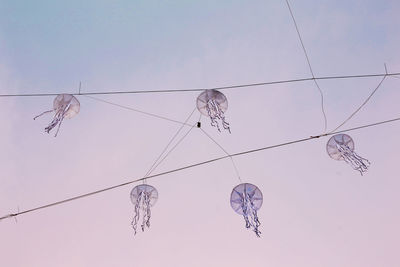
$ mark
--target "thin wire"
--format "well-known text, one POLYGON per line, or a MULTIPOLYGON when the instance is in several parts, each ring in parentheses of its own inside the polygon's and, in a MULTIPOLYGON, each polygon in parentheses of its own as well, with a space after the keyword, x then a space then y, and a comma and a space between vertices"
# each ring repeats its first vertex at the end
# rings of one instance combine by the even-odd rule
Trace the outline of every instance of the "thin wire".
POLYGON ((285 0, 286 2, 293 21, 299 39, 304 53, 309 67, 309 69, 313 78, 313 80, 320 94, 321 102, 321 109, 323 114, 324 120, 324 125, 325 133, 327 130, 327 117, 325 112, 324 103, 324 98, 323 93, 320 87, 315 78, 315 76, 311 65, 310 60, 303 41, 301 35, 295 18, 291 8, 290 4, 288 0, 285 0))
POLYGON ((227 151, 213 138, 207 133, 204 129, 200 128, 202 132, 218 146, 226 155, 228 155, 231 161, 238 178, 240 182, 242 182, 238 169, 233 159, 227 151))
POLYGON ((220 144, 207 133, 204 129, 200 128, 201 131, 211 140, 226 154, 229 155, 229 154, 220 144))
MULTIPOLYGON (((146 90, 140 91, 136 90, 124 91, 115 91, 93 92, 77 93, 79 94, 72 93, 70 94, 77 95, 87 96, 92 95, 107 95, 130 94, 135 94, 158 93, 173 93, 194 92, 198 92, 206 90, 204 89, 225 90, 250 87, 256 87, 260 86, 281 84, 303 82, 307 81, 320 80, 350 79, 359 78, 381 77, 385 76, 391 76, 400 75, 400 73, 390 73, 386 74, 365 74, 355 75, 333 76, 329 76, 317 77, 294 79, 274 81, 255 83, 223 86, 221 87, 200 88, 184 89, 176 89, 154 90, 146 90)), ((37 97, 56 96, 62 93, 29 93, 25 94, 0 94, 0 97, 37 97)))
POLYGON ((189 128, 189 129, 181 138, 171 149, 157 164, 150 172, 149 174, 151 174, 172 152, 173 151, 174 151, 179 144, 184 140, 193 129, 195 126, 196 125, 191 125, 193 126, 189 128))
POLYGON ((191 117, 195 111, 196 109, 195 107, 193 110, 187 118, 184 123, 185 124, 182 124, 178 130, 173 136, 165 147, 160 154, 153 163, 146 173, 144 177, 147 177, 151 172, 154 166, 155 166, 162 156, 166 151, 178 135, 181 131, 185 125, 191 117))
POLYGON ((130 107, 129 107, 115 103, 101 99, 93 97, 88 95, 83 95, 86 97, 94 100, 122 108, 128 110, 136 112, 150 116, 168 121, 177 123, 188 126, 192 126, 191 125, 186 123, 187 122, 182 122, 177 120, 171 119, 164 116, 159 115, 143 111, 130 107))
POLYGON ((73 197, 41 206, 15 213, 10 214, 0 217, 0 221, 7 218, 10 218, 21 215, 58 205, 76 200, 108 191, 135 183, 143 180, 144 179, 151 179, 157 177, 162 176, 173 173, 192 168, 225 159, 229 157, 234 157, 242 155, 249 154, 257 152, 290 145, 315 139, 326 136, 334 135, 334 134, 346 132, 372 127, 397 121, 400 121, 400 117, 394 119, 382 121, 370 124, 364 125, 335 132, 326 133, 318 135, 283 143, 260 148, 249 150, 228 155, 193 164, 178 168, 156 174, 150 176, 137 179, 95 191, 73 197))
POLYGON ((338 126, 333 130, 333 132, 336 131, 349 121, 352 117, 362 109, 376 92, 381 86, 383 83, 386 77, 385 75, 378 85, 371 93, 367 98, 352 114, 338 126))

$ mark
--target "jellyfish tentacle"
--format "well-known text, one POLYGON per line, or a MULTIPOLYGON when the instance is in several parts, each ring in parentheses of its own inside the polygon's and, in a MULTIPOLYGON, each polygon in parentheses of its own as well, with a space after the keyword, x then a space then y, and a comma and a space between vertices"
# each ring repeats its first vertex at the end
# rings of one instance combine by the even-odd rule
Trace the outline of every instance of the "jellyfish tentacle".
POLYGON ((349 135, 343 134, 338 134, 331 137, 328 142, 326 146, 327 152, 330 157, 336 160, 343 160, 348 164, 355 170, 359 171, 362 176, 368 169, 371 164, 369 160, 358 155, 354 150, 354 143, 352 139, 349 135))
POLYGON ((235 212, 243 216, 245 223, 245 227, 252 230, 258 238, 262 234, 259 228, 261 224, 258 217, 257 211, 261 206, 263 201, 263 197, 261 191, 254 185, 247 183, 243 183, 238 185, 232 190, 231 197, 231 206, 235 212))
POLYGON ((143 232, 145 227, 149 228, 150 226, 151 209, 150 208, 150 193, 148 192, 144 194, 144 207, 143 205, 144 211, 143 222, 142 226, 142 230, 143 232))
POLYGON ((64 117, 61 117, 61 119, 59 121, 56 133, 55 133, 54 137, 57 137, 59 131, 62 123, 64 119, 64 117))
MULTIPOLYGON (((58 125, 60 121, 62 121, 64 113, 62 113, 58 110, 54 116, 52 121, 50 123, 45 129, 45 130, 48 134, 53 128, 58 125)), ((58 129, 57 132, 58 134, 58 129)))
POLYGON ((151 208, 154 204, 158 198, 158 194, 157 190, 153 187, 149 185, 143 184, 144 185, 139 185, 134 188, 131 192, 131 200, 135 206, 135 215, 131 223, 136 235, 138 223, 143 233, 146 227, 150 229, 151 208))
POLYGON ((259 221, 257 213, 257 210, 256 210, 254 205, 253 198, 255 194, 255 191, 252 192, 247 194, 250 208, 251 224, 252 229, 256 234, 259 238, 261 233, 258 228, 261 224, 259 221))
POLYGON ((253 201, 254 200, 253 197, 255 193, 255 191, 253 191, 252 197, 250 198, 251 212, 252 210, 251 214, 253 225, 252 223, 253 230, 258 238, 259 237, 261 233, 258 228, 261 224, 258 218, 257 211, 255 208, 253 201))
POLYGON ((134 231, 134 235, 136 235, 137 231, 137 224, 139 220, 140 212, 140 204, 142 200, 142 192, 139 192, 137 200, 135 204, 134 211, 134 215, 133 219, 131 223, 132 226, 134 231))
POLYGON ((61 119, 57 116, 55 116, 48 126, 45 128, 45 132, 49 133, 58 123, 60 120, 61 119))
POLYGON ((55 137, 57 136, 60 129, 62 123, 65 117, 65 116, 71 105, 71 103, 70 101, 68 105, 66 105, 66 107, 62 110, 63 111, 59 113, 59 121, 57 130, 54 136, 55 137))
POLYGON ((33 120, 35 120, 39 117, 40 117, 45 114, 50 113, 54 111, 54 109, 46 111, 45 111, 38 115, 33 118, 33 120))
POLYGON ((213 127, 217 127, 218 131, 221 132, 221 130, 220 125, 218 121, 221 121, 221 123, 224 129, 228 130, 230 133, 230 129, 229 124, 225 119, 224 112, 221 108, 217 101, 214 99, 209 99, 206 106, 206 109, 211 120, 211 124, 213 127))
POLYGON ((206 108, 209 116, 211 120, 211 124, 213 127, 217 127, 218 131, 221 132, 217 119, 217 114, 215 110, 216 110, 215 105, 216 107, 216 104, 213 99, 210 99, 207 103, 206 108))
POLYGON ((229 133, 231 133, 229 123, 225 121, 224 111, 221 109, 219 104, 214 100, 214 102, 216 109, 217 112, 216 113, 217 118, 220 120, 224 129, 229 131, 229 133))
POLYGON ((346 163, 348 163, 355 170, 359 171, 361 175, 369 169, 370 163, 368 160, 360 156, 349 148, 349 147, 343 144, 339 144, 338 146, 338 150, 342 156, 346 163))
POLYGON ((252 199, 255 194, 255 191, 248 193, 243 193, 242 198, 243 196, 242 206, 243 216, 245 220, 246 228, 248 229, 250 228, 255 233, 257 237, 260 237, 261 232, 258 229, 261 224, 258 218, 257 211, 254 206, 253 199, 252 199))

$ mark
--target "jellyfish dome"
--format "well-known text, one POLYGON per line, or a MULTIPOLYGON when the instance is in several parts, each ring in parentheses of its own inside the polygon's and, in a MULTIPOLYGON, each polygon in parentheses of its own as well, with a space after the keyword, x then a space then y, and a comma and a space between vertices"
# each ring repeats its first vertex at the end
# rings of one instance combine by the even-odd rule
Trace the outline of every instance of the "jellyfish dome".
POLYGON ((141 228, 143 232, 146 226, 148 229, 150 226, 151 210, 150 208, 154 206, 158 198, 158 192, 153 186, 145 184, 141 184, 143 185, 138 185, 133 188, 130 194, 131 200, 134 206, 134 216, 131 224, 134 230, 135 235, 137 231, 137 225, 141 217, 142 219, 141 228))
POLYGON ((64 119, 65 118, 69 119, 73 117, 79 113, 80 108, 80 104, 76 97, 72 95, 68 94, 60 94, 54 99, 53 104, 53 109, 44 112, 34 118, 34 120, 39 117, 47 113, 55 112, 53 119, 45 129, 45 132, 49 133, 52 129, 58 125, 57 132, 56 130, 55 136, 57 136, 61 125, 64 119))
POLYGON ((328 155, 333 159, 340 161, 344 161, 350 165, 355 170, 359 171, 361 175, 368 170, 369 165, 370 167, 370 162, 366 159, 360 156, 354 151, 355 147, 353 139, 349 135, 345 134, 338 134, 331 137, 327 143, 326 148, 328 155))
POLYGON ((257 213, 257 209, 258 211, 262 205, 263 201, 263 197, 262 193, 257 186, 249 183, 243 183, 236 186, 232 191, 230 201, 232 209, 237 213, 243 216, 246 224, 246 228, 253 230, 259 238, 261 233, 258 229, 261 223, 259 221, 257 213))
POLYGON ((228 107, 228 103, 227 99, 224 94, 216 90, 212 89, 207 89, 200 94, 197 99, 197 107, 201 114, 208 116, 211 120, 211 125, 217 128, 221 132, 220 125, 221 123, 222 127, 230 132, 229 122, 226 122, 224 113, 225 113, 228 107))

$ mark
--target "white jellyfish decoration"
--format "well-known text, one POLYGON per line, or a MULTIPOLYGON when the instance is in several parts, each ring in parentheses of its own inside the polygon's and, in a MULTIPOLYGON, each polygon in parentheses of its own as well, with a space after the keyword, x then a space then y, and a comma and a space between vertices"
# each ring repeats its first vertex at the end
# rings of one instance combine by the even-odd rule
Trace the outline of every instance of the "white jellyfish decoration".
POLYGON ((141 226, 143 232, 147 226, 148 229, 150 227, 151 209, 155 204, 158 198, 158 192, 153 186, 146 184, 141 184, 143 185, 138 185, 133 188, 130 194, 131 201, 134 205, 134 216, 131 224, 133 228, 135 236, 137 232, 137 226, 141 218, 142 219, 141 226))
POLYGON ((230 201, 232 209, 237 213, 243 216, 245 220, 246 228, 250 229, 255 232, 256 236, 260 237, 261 232, 259 230, 260 222, 257 214, 257 210, 259 210, 262 205, 263 201, 263 197, 262 193, 257 186, 249 183, 243 183, 236 186, 232 191, 230 201))
POLYGON ((57 132, 56 130, 55 137, 56 137, 59 131, 61 125, 64 119, 65 118, 69 119, 73 117, 79 113, 80 108, 80 104, 76 97, 72 95, 68 94, 60 94, 54 99, 53 104, 53 109, 44 112, 33 118, 35 119, 47 113, 55 112, 53 119, 45 129, 45 132, 49 133, 52 129, 58 125, 57 132))
POLYGON ((225 119, 225 113, 228 107, 228 102, 226 96, 222 93, 214 89, 207 89, 200 94, 197 99, 197 107, 201 114, 208 116, 211 120, 211 125, 217 128, 221 132, 220 123, 224 129, 230 132, 230 128, 229 124, 225 119))
POLYGON ((340 161, 344 161, 350 165, 353 169, 359 171, 361 175, 368 170, 369 165, 370 167, 370 162, 366 159, 360 156, 354 151, 355 147, 353 139, 349 135, 345 134, 337 134, 332 136, 327 143, 326 148, 328 155, 333 159, 340 161))

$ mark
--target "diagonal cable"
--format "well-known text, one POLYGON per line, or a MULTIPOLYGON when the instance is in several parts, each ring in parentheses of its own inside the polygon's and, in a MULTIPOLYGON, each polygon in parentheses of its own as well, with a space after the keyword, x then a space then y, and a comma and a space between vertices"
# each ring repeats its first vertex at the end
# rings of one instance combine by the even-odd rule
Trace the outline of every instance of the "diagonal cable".
POLYGON ((93 97, 88 95, 82 95, 88 98, 92 99, 96 101, 105 103, 111 105, 119 107, 123 109, 124 109, 140 113, 146 115, 161 119, 176 123, 182 124, 183 125, 190 126, 192 125, 185 123, 187 122, 183 122, 176 120, 172 119, 159 115, 143 111, 130 107, 122 105, 108 101, 98 98, 93 97))
POLYGON ((240 182, 242 182, 238 169, 234 161, 232 156, 230 156, 230 154, 210 135, 203 129, 201 128, 199 129, 210 139, 229 157, 236 173, 240 182))
POLYGON ((333 132, 337 131, 340 128, 345 124, 351 119, 352 119, 354 115, 360 111, 368 102, 381 86, 383 83, 386 77, 385 75, 378 85, 371 93, 367 98, 353 113, 338 126, 331 132, 333 132))
POLYGON ((192 116, 196 109, 196 107, 190 114, 185 121, 184 124, 182 124, 178 130, 173 136, 165 147, 148 170, 145 175, 144 177, 146 177, 152 172, 153 168, 164 154, 175 139, 179 134, 183 128, 187 123, 192 116))
POLYGON ((291 141, 287 142, 264 147, 254 149, 240 152, 228 155, 189 165, 167 171, 156 174, 150 176, 132 180, 127 182, 108 187, 102 189, 79 195, 59 201, 40 206, 30 209, 25 210, 20 212, 8 214, 4 216, 0 217, 0 221, 4 219, 10 218, 44 209, 80 199, 112 190, 118 188, 122 187, 141 181, 145 179, 150 179, 181 171, 199 166, 208 164, 225 159, 229 157, 234 157, 253 153, 276 148, 295 144, 308 141, 322 137, 327 136, 333 135, 339 133, 347 132, 376 126, 395 122, 400 121, 400 117, 392 119, 378 122, 351 128, 334 132, 326 133, 301 139, 291 141))
POLYGON ((153 168, 149 173, 149 175, 166 159, 176 148, 188 135, 193 129, 195 126, 196 125, 192 125, 189 129, 180 139, 168 152, 153 168))

